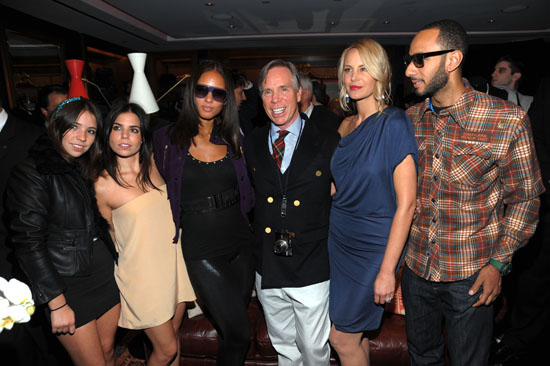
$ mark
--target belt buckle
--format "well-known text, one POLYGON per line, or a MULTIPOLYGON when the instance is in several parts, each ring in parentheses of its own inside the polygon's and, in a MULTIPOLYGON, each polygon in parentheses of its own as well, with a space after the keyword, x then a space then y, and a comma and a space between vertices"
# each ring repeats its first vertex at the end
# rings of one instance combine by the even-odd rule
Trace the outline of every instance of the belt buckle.
POLYGON ((220 202, 221 203, 219 198, 217 194, 208 197, 209 205, 209 209, 215 209, 220 207, 221 206, 220 202))

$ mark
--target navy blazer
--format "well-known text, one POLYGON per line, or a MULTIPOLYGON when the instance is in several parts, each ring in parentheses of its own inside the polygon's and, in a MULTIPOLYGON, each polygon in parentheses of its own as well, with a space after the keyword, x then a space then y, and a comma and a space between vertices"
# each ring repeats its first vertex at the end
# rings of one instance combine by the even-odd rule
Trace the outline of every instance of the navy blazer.
POLYGON ((305 125, 297 148, 294 152, 289 167, 282 176, 269 151, 268 140, 270 124, 254 130, 245 140, 245 153, 247 164, 256 191, 256 204, 254 214, 254 223, 255 233, 259 242, 256 252, 257 271, 262 277, 262 288, 303 287, 329 280, 329 267, 327 247, 329 216, 331 204, 330 187, 331 182, 330 161, 339 140, 336 130, 322 129, 309 120, 305 125), (295 234, 293 241, 293 256, 288 258, 273 254, 274 232, 280 229, 287 230, 295 234), (287 201, 287 217, 281 218, 280 211, 282 199, 280 180, 284 184, 288 176, 287 201))

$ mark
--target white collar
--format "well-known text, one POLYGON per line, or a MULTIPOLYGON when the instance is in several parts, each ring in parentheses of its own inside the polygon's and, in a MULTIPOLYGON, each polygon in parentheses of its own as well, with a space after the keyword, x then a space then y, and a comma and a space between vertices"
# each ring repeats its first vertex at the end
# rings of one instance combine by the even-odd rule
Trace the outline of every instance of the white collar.
POLYGON ((314 106, 311 102, 309 106, 304 113, 306 114, 308 118, 310 118, 313 110, 314 106))
MULTIPOLYGON (((298 115, 297 119, 286 129, 289 133, 290 135, 294 135, 297 137, 299 136, 303 127, 303 120, 302 120, 300 115, 298 115), (297 123, 300 121, 302 123, 297 123)), ((278 131, 281 130, 278 126, 273 123, 271 123, 271 134, 274 138, 275 140, 278 136, 278 131)))
POLYGON ((507 91, 509 93, 516 93, 517 91, 517 90, 510 88, 512 87, 506 86, 501 86, 493 85, 494 88, 495 86, 495 88, 507 91))

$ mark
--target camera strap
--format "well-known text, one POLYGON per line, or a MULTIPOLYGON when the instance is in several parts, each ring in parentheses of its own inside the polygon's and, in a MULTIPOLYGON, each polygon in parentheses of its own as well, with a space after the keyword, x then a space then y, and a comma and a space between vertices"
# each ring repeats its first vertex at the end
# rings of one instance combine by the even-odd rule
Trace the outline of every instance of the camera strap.
MULTIPOLYGON (((300 128, 298 138, 294 147, 291 159, 289 165, 285 171, 285 175, 284 186, 281 177, 281 173, 280 169, 277 165, 275 159, 271 159, 274 166, 277 171, 277 176, 280 190, 282 199, 281 200, 280 214, 281 218, 285 218, 287 213, 287 197, 286 195, 288 187, 288 181, 290 174, 290 169, 292 160, 300 142, 302 134, 304 127, 304 121, 301 117, 300 120, 301 124, 300 128)), ((269 131, 269 138, 271 146, 273 145, 273 141, 271 131, 269 131)))

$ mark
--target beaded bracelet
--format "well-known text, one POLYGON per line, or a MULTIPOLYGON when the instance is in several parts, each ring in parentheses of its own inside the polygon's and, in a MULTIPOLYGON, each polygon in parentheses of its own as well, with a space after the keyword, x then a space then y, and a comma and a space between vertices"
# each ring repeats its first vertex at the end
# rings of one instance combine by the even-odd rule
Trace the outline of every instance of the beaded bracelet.
POLYGON ((50 312, 52 312, 60 309, 66 306, 68 304, 67 303, 63 304, 63 305, 56 308, 55 309, 51 309, 50 312))

